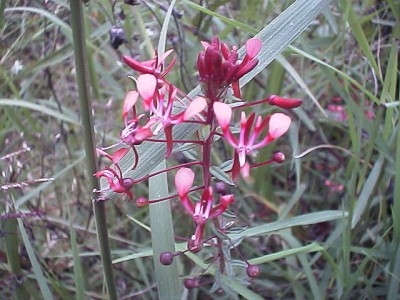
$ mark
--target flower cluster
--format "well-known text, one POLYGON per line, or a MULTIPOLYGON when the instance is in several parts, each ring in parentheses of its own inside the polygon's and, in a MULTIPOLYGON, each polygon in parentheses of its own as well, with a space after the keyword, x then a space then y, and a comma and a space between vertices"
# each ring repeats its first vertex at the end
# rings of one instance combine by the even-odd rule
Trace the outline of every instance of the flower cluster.
MULTIPOLYGON (((250 102, 233 106, 229 102, 227 95, 231 88, 235 97, 241 98, 239 80, 257 66, 258 62, 257 56, 262 46, 261 40, 253 38, 246 41, 246 54, 240 60, 237 47, 230 48, 215 36, 210 43, 202 42, 204 50, 199 53, 197 66, 202 93, 191 99, 165 78, 175 65, 175 58, 169 64, 165 63, 172 51, 168 51, 162 55, 155 54, 154 58, 148 61, 140 62, 128 56, 123 56, 123 61, 139 74, 135 79, 136 89, 128 92, 123 103, 122 114, 124 125, 120 135, 120 148, 112 154, 99 149, 98 153, 111 161, 112 165, 96 173, 95 177, 105 177, 111 190, 117 193, 126 194, 130 199, 134 198, 132 190, 135 184, 159 173, 150 174, 139 179, 124 178, 118 162, 132 149, 135 156, 134 169, 139 160, 135 147, 145 141, 166 143, 166 158, 171 155, 174 143, 194 143, 200 146, 199 160, 168 168, 162 172, 178 169, 175 176, 176 195, 163 200, 178 198, 187 214, 191 216, 194 226, 194 233, 188 240, 188 251, 197 252, 201 250, 205 241, 206 226, 209 220, 218 219, 230 206, 235 200, 234 193, 222 193, 217 190, 211 170, 215 165, 210 153, 216 140, 222 138, 233 150, 231 167, 226 172, 230 174, 233 182, 237 182, 241 176, 247 177, 251 169, 274 162, 281 163, 285 158, 282 152, 277 152, 267 161, 251 164, 247 157, 256 151, 271 144, 287 132, 291 123, 291 118, 282 112, 276 112, 263 117, 252 112, 246 114, 242 109, 266 103, 284 109, 296 108, 303 102, 299 99, 278 97, 274 95, 262 100, 250 102), (207 136, 203 138, 201 134, 196 135, 197 140, 173 140, 173 127, 186 122, 197 123, 199 127, 208 126, 207 136), (235 125, 235 119, 240 116, 239 126, 235 125), (195 176, 194 168, 199 176, 195 176), (161 139, 160 133, 165 134, 161 139)), ((162 259, 167 264, 171 263, 174 255, 166 252, 162 259)), ((139 207, 153 203, 141 197, 137 201, 139 207)), ((254 271, 249 272, 253 275, 257 273, 256 267, 250 266, 254 271)))

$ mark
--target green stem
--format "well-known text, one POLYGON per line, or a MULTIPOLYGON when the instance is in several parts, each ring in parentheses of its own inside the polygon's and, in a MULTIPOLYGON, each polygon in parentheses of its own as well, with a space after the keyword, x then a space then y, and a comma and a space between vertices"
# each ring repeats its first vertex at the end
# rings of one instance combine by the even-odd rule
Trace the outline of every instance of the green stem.
MULTIPOLYGON (((90 190, 98 189, 99 185, 98 179, 91 175, 96 173, 96 161, 94 137, 92 113, 91 112, 92 108, 90 96, 90 90, 89 73, 86 46, 85 31, 82 0, 70 0, 71 18, 71 24, 73 35, 74 51, 75 55, 76 79, 78 87, 80 108, 80 112, 82 123, 84 138, 84 145, 86 156, 87 171, 90 179, 90 190)), ((117 295, 115 287, 112 265, 111 255, 109 245, 107 223, 106 221, 105 202, 94 202, 94 211, 97 228, 97 234, 99 242, 102 264, 108 296, 108 299, 117 299, 117 295)))

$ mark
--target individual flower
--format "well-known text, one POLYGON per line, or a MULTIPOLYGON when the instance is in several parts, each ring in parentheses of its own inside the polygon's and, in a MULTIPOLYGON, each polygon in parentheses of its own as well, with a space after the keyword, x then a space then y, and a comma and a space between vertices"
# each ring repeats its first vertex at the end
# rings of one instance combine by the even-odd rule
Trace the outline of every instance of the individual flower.
POLYGON ((109 189, 117 193, 127 194, 131 201, 133 198, 133 193, 129 190, 131 190, 134 184, 134 180, 130 178, 123 178, 122 172, 119 166, 119 162, 129 149, 125 148, 121 148, 112 155, 110 155, 101 149, 97 149, 97 153, 107 158, 112 161, 117 170, 117 173, 113 168, 108 167, 103 170, 97 172, 93 175, 99 178, 104 177, 107 181, 109 185, 109 189))
POLYGON ((195 252, 200 251, 202 247, 204 233, 206 222, 210 219, 217 217, 223 213, 234 200, 233 195, 226 195, 220 196, 219 205, 213 206, 213 190, 211 186, 205 188, 200 201, 194 204, 190 199, 188 195, 193 185, 195 175, 194 175, 193 171, 188 168, 181 168, 177 173, 175 177, 175 185, 181 202, 187 212, 191 215, 196 227, 194 235, 191 238, 188 243, 188 250, 195 252))
MULTIPOLYGON (((173 114, 173 110, 176 98, 177 90, 172 84, 168 84, 156 91, 152 97, 151 101, 147 100, 143 97, 144 102, 146 102, 145 106, 150 112, 149 121, 144 127, 151 130, 152 135, 157 135, 162 130, 164 131, 167 145, 166 157, 169 157, 172 151, 173 142, 172 131, 173 126, 181 123, 187 121, 198 114, 206 108, 207 104, 203 97, 198 97, 192 100, 191 102, 185 110, 177 114, 173 114)), ((143 90, 140 95, 147 95, 143 90)))
POLYGON ((238 139, 230 130, 229 126, 232 116, 232 110, 230 106, 224 103, 219 102, 215 102, 213 106, 215 115, 226 140, 235 150, 232 171, 233 179, 236 180, 239 173, 242 168, 246 168, 246 156, 251 154, 253 151, 264 147, 286 133, 291 123, 291 118, 282 113, 275 113, 270 116, 268 116, 264 119, 260 116, 256 117, 255 113, 251 113, 248 118, 244 112, 241 113, 240 131, 238 139), (263 138, 259 139, 261 134, 268 126, 267 134, 263 138))
POLYGON ((218 100, 221 96, 225 94, 227 88, 231 85, 236 97, 240 97, 239 79, 253 69, 258 63, 256 56, 260 52, 262 41, 256 38, 249 39, 246 43, 246 53, 243 59, 239 60, 236 46, 231 51, 226 44, 219 41, 218 37, 213 37, 211 43, 203 42, 202 43, 205 50, 201 52, 198 57, 197 63, 200 79, 205 96, 213 102, 218 100))

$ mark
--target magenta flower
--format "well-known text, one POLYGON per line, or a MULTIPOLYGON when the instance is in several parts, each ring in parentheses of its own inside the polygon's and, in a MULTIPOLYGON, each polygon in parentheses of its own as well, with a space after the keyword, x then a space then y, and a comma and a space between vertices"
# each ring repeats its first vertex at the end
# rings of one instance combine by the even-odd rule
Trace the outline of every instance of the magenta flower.
POLYGON ((247 118, 244 112, 242 112, 241 117, 239 138, 232 134, 229 128, 229 126, 232 116, 232 110, 230 106, 224 103, 219 102, 215 102, 213 106, 215 115, 227 142, 235 149, 234 160, 232 171, 233 179, 236 180, 241 168, 245 167, 246 160, 246 156, 252 153, 253 151, 264 147, 286 133, 291 123, 291 118, 282 113, 275 113, 267 117, 263 120, 259 115, 256 120, 256 115, 253 113, 247 118), (259 140, 260 134, 268 127, 267 135, 259 140))
POLYGON ((93 175, 99 178, 104 177, 107 181, 109 185, 109 189, 117 193, 122 193, 128 195, 131 201, 133 198, 133 193, 129 190, 131 190, 134 184, 134 180, 130 178, 123 178, 122 172, 118 164, 119 162, 129 149, 125 148, 121 148, 112 155, 110 155, 101 149, 97 149, 97 153, 104 156, 113 162, 118 172, 118 174, 113 168, 108 167, 103 170, 97 172, 93 175))
POLYGON ((233 195, 221 195, 219 204, 213 207, 213 190, 211 186, 205 188, 202 195, 200 202, 193 204, 188 195, 193 185, 194 179, 194 172, 188 168, 181 168, 177 173, 175 177, 175 185, 182 204, 187 212, 191 215, 196 226, 195 232, 188 243, 188 250, 195 252, 200 251, 202 247, 205 225, 208 220, 217 217, 223 213, 234 200, 233 195))
POLYGON ((226 44, 219 41, 218 37, 213 37, 211 44, 202 41, 205 50, 201 52, 198 57, 197 64, 200 78, 205 96, 212 101, 217 101, 221 96, 225 94, 227 88, 231 85, 236 97, 240 97, 239 79, 254 68, 258 64, 258 59, 255 58, 261 47, 261 40, 255 38, 249 39, 246 43, 246 54, 242 60, 238 60, 238 55, 236 46, 231 51, 226 44))
MULTIPOLYGON (((155 93, 151 101, 147 100, 146 106, 150 112, 149 122, 144 126, 147 128, 151 128, 152 135, 158 135, 161 130, 164 130, 167 146, 166 157, 169 157, 172 151, 173 143, 172 130, 173 126, 181 123, 187 121, 198 114, 206 108, 207 104, 204 98, 200 97, 195 98, 184 111, 174 115, 173 110, 175 102, 177 90, 172 84, 164 85, 164 86, 155 93)), ((141 95, 148 95, 143 89, 139 88, 141 95)))

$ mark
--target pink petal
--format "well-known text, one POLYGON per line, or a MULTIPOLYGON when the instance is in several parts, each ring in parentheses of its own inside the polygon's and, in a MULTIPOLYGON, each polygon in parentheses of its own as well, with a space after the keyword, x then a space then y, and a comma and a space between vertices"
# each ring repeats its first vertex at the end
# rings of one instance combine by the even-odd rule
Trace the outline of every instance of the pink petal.
POLYGON ((201 43, 204 49, 206 50, 210 45, 209 43, 205 41, 201 41, 201 43))
POLYGON ((146 65, 146 63, 141 62, 137 61, 132 58, 128 56, 123 56, 123 60, 125 64, 126 64, 134 70, 139 72, 142 73, 152 73, 153 71, 153 69, 146 65))
POLYGON ((137 82, 137 89, 139 93, 143 100, 143 104, 146 110, 150 109, 151 102, 153 99, 157 84, 157 80, 156 77, 150 74, 143 74, 138 77, 137 82))
POLYGON ((173 51, 173 49, 171 49, 167 51, 160 57, 159 56, 158 65, 161 65, 164 61, 173 51))
POLYGON ((227 129, 231 120, 232 116, 232 110, 230 106, 224 103, 219 102, 215 102, 213 106, 215 115, 219 124, 223 130, 227 129))
POLYGON ((177 190, 180 197, 185 197, 188 192, 192 186, 194 181, 195 174, 194 173, 191 169, 187 168, 181 168, 177 173, 175 177, 175 185, 177 190))
POLYGON ((110 155, 106 152, 98 148, 96 148, 96 151, 97 155, 101 155, 106 157, 111 160, 113 160, 111 155, 110 155))
POLYGON ((127 117, 126 116, 132 108, 136 103, 139 95, 137 91, 129 91, 124 100, 123 107, 123 118, 127 117))
POLYGON ((291 118, 286 115, 282 113, 276 113, 271 116, 269 123, 269 136, 274 139, 278 138, 287 132, 289 128, 291 123, 291 118))
POLYGON ((187 120, 204 110, 207 105, 207 104, 206 100, 202 97, 198 97, 194 99, 187 108, 183 116, 183 120, 187 120))
POLYGON ((260 50, 262 45, 262 41, 260 39, 256 38, 250 38, 246 43, 246 51, 247 55, 251 58, 255 57, 259 52, 260 50))
POLYGON ((249 179, 250 175, 250 167, 249 163, 246 163, 241 167, 240 172, 242 176, 245 180, 249 179))
POLYGON ((112 160, 114 164, 118 163, 126 154, 129 150, 129 148, 121 148, 117 150, 112 156, 112 160))

